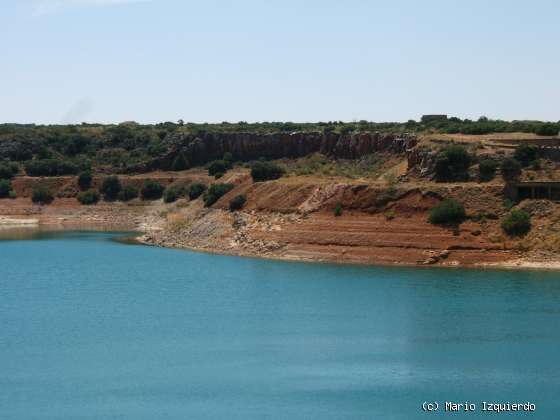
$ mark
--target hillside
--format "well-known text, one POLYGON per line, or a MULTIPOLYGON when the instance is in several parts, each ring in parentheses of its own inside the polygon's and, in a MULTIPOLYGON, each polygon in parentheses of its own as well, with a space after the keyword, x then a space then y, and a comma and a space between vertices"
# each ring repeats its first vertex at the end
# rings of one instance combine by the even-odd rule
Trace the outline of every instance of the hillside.
MULTIPOLYGON (((224 124, 203 126, 184 124, 97 126, 0 126, 0 174, 8 191, 0 201, 0 216, 5 216, 5 224, 13 224, 13 219, 34 219, 42 226, 137 230, 146 233, 140 240, 149 244, 235 254, 300 260, 412 265, 487 265, 514 266, 518 264, 558 265, 560 212, 552 196, 560 167, 559 138, 541 134, 551 124, 527 123, 527 132, 452 133, 460 124, 449 120, 447 128, 421 123, 398 124, 370 125, 378 130, 359 130, 367 123, 314 125, 266 124, 224 124), (429 223, 434 207, 451 198, 464 207, 465 215, 456 223, 429 223), (531 228, 519 235, 504 230, 503 223, 515 209, 527 215, 531 228), (255 165, 282 170, 283 176, 256 182, 250 174, 255 165), (530 182, 549 187, 532 187, 533 199, 520 200, 520 187, 530 182), (110 197, 106 186, 108 175, 117 175, 118 190, 110 197), (53 199, 49 203, 36 200, 36 190, 47 190, 53 199), (207 199, 211 185, 226 186, 214 199, 207 199), (78 174, 91 176, 86 188, 80 185, 78 174), (188 197, 195 184, 208 191, 188 197), (241 195, 240 207, 230 211, 231 202, 241 195), (513 161, 514 165, 511 178, 505 168, 513 161), (156 189, 155 195, 148 195, 146 184, 156 189), (116 193, 125 190, 133 195, 123 198, 116 193)), ((488 129, 491 122, 461 122, 462 131, 485 124, 488 129)))

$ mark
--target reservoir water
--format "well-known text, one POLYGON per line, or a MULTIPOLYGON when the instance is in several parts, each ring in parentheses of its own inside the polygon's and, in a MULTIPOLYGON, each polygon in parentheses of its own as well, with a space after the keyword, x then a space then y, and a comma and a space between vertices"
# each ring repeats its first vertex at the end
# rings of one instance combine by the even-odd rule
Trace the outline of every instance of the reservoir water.
POLYGON ((512 417, 552 419, 560 414, 560 277, 558 273, 436 269, 381 268, 282 262, 222 256, 122 244, 113 240, 115 233, 70 232, 38 235, 23 240, 0 240, 0 420, 133 419, 414 419, 445 417, 486 417, 493 414, 480 411, 481 402, 534 402, 534 413, 512 413, 512 417), (444 414, 442 405, 446 401, 476 403, 475 413, 444 414), (422 411, 423 402, 439 402, 439 411, 430 413, 422 411))

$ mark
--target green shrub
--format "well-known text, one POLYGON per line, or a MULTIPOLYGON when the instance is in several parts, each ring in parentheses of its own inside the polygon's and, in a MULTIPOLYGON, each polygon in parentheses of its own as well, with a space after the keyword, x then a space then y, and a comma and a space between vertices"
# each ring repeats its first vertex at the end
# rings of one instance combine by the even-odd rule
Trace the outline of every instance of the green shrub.
POLYGON ((505 181, 511 181, 516 179, 520 176, 521 172, 521 165, 518 161, 514 159, 508 158, 503 161, 501 165, 501 170, 502 176, 505 181))
POLYGON ((234 211, 241 210, 245 204, 247 200, 245 195, 238 195, 229 201, 229 207, 230 211, 234 211))
POLYGON ((505 209, 511 210, 514 206, 515 204, 511 200, 506 198, 503 202, 503 205, 505 209))
POLYGON ((439 181, 463 181, 468 180, 468 172, 471 162, 471 158, 466 149, 461 146, 453 145, 447 147, 441 151, 439 153, 436 160, 435 171, 436 179, 439 181))
POLYGON ((488 181, 492 180, 495 176, 497 168, 497 164, 494 160, 490 159, 485 159, 480 162, 479 167, 479 177, 481 181, 488 181))
POLYGON ((263 162, 259 161, 252 164, 251 169, 251 174, 253 181, 257 182, 278 179, 284 175, 285 171, 283 168, 271 162, 263 162))
POLYGON ((334 216, 337 217, 341 216, 343 211, 343 208, 341 203, 339 202, 337 202, 334 209, 334 216))
POLYGON ((214 174, 214 178, 217 179, 219 179, 223 177, 224 175, 225 174, 221 172, 217 172, 219 173, 214 174))
POLYGON ((5 179, 1 179, 0 182, 0 198, 8 198, 12 189, 11 183, 10 181, 5 179))
POLYGON ((465 219, 466 215, 463 205, 455 200, 451 199, 446 199, 441 202, 432 208, 429 218, 429 222, 433 224, 454 224, 461 223, 465 219))
POLYGON ((90 171, 82 171, 78 176, 78 185, 82 191, 85 191, 90 189, 92 184, 92 175, 90 171))
POLYGON ((560 129, 558 125, 551 123, 545 123, 536 128, 535 132, 537 135, 546 136, 555 136, 559 134, 560 129))
POLYGON ((117 196, 117 199, 120 201, 127 202, 138 197, 139 193, 137 188, 131 185, 127 185, 122 188, 122 189, 117 196))
POLYGON ((9 193, 9 198, 12 199, 16 199, 17 197, 17 196, 16 192, 12 189, 9 193))
POLYGON ((174 171, 180 171, 185 170, 190 168, 190 164, 187 159, 184 155, 183 153, 179 153, 172 163, 172 168, 170 168, 174 171))
POLYGON ((46 186, 40 186, 36 188, 35 188, 32 193, 32 201, 33 203, 42 204, 50 204, 54 199, 54 197, 46 186))
POLYGON ((34 177, 45 176, 53 176, 74 175, 78 173, 79 169, 77 165, 69 161, 56 159, 43 159, 39 160, 33 160, 26 163, 25 168, 27 175, 34 177))
POLYGON ((520 143, 516 148, 514 153, 514 157, 523 167, 527 167, 532 161, 536 160, 538 154, 538 150, 537 148, 526 143, 520 143))
POLYGON ((209 207, 219 200, 221 197, 234 188, 234 184, 212 184, 209 189, 205 192, 204 197, 204 201, 205 207, 209 207))
POLYGON ((233 161, 233 157, 232 153, 228 152, 225 152, 223 156, 223 160, 230 163, 230 165, 233 161))
POLYGON ((540 170, 541 168, 541 163, 539 159, 535 159, 534 161, 530 162, 531 169, 536 170, 540 170))
POLYGON ((214 176, 219 173, 223 174, 227 172, 227 170, 231 168, 231 163, 223 160, 217 160, 212 162, 211 162, 208 167, 208 173, 210 176, 214 176))
POLYGON ((164 190, 164 188, 159 182, 152 180, 146 180, 141 190, 141 196, 143 200, 156 200, 161 198, 164 190))
POLYGON ((506 217, 502 220, 501 225, 502 228, 505 233, 512 236, 523 236, 529 232, 531 228, 531 223, 529 214, 522 210, 518 209, 512 209, 506 217))
POLYGON ((9 162, 5 162, 7 163, 0 163, 0 179, 12 179, 19 171, 17 164, 9 162))
POLYGON ((122 189, 122 186, 120 180, 117 176, 114 175, 104 178, 101 188, 101 191, 104 195, 105 200, 110 201, 115 200, 122 189))
POLYGON ((206 189, 206 185, 199 183, 195 183, 190 186, 188 191, 188 195, 190 200, 194 200, 198 198, 199 196, 203 194, 206 189))
POLYGON ((100 195, 98 191, 93 189, 89 189, 89 190, 80 193, 77 198, 80 203, 84 205, 92 205, 98 203, 100 199, 100 195))
POLYGON ((167 187, 164 192, 163 197, 165 203, 171 203, 176 201, 180 196, 179 190, 175 187, 167 187))

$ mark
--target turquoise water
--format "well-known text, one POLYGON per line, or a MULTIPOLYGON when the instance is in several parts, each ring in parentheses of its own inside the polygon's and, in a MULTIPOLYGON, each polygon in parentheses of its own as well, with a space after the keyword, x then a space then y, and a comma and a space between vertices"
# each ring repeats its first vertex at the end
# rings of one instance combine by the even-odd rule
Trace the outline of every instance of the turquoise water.
MULTIPOLYGON (((513 415, 535 418, 558 418, 560 407, 560 277, 557 273, 385 268, 292 263, 212 255, 123 244, 110 240, 115 234, 78 232, 42 235, 26 240, 0 240, 0 419, 96 419, 401 419, 431 418, 443 415, 422 412, 422 402, 468 401, 479 402, 532 401, 537 412, 513 415)), ((478 411, 465 417, 494 416, 478 411)))

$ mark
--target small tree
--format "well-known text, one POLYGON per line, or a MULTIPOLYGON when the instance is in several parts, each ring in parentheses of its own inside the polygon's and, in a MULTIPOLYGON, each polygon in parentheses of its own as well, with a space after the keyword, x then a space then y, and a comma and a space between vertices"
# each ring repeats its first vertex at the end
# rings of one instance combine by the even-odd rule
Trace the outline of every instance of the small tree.
POLYGON ((7 163, 0 163, 0 179, 4 179, 8 180, 13 178, 19 171, 17 164, 9 162, 5 162, 7 163))
POLYGON ((285 172, 283 168, 271 162, 262 162, 258 161, 251 165, 251 174, 253 181, 257 182, 277 179, 283 176, 285 172))
POLYGON ((247 200, 245 195, 238 195, 231 200, 230 199, 229 207, 230 211, 234 211, 241 210, 245 204, 247 200))
POLYGON ((339 202, 337 202, 334 209, 334 215, 335 217, 339 217, 342 215, 343 209, 342 204, 339 202))
POLYGON ((146 180, 141 190, 141 196, 143 200, 156 200, 161 198, 164 190, 164 188, 159 182, 152 180, 146 180))
POLYGON ((545 123, 536 128, 535 132, 537 135, 548 136, 555 136, 559 134, 560 130, 560 126, 557 124, 549 123, 545 123))
POLYGON ((441 202, 432 208, 429 218, 429 222, 433 224, 456 224, 460 223, 465 219, 466 215, 465 209, 462 204, 453 199, 446 199, 441 202))
POLYGON ((208 167, 208 175, 213 176, 214 176, 219 173, 225 174, 230 167, 230 163, 223 160, 217 160, 212 162, 211 162, 208 167))
POLYGON ((175 171, 180 171, 185 170, 190 168, 190 164, 186 158, 183 153, 179 153, 172 163, 172 170, 175 171))
POLYGON ((9 197, 12 190, 11 182, 10 181, 5 179, 1 179, 0 182, 0 198, 7 198, 9 197))
POLYGON ((46 186, 41 185, 34 189, 32 193, 32 202, 38 204, 50 204, 54 199, 54 197, 46 186))
POLYGON ((188 191, 188 195, 190 200, 194 200, 198 198, 199 196, 203 194, 206 189, 206 185, 199 183, 195 183, 190 186, 188 191))
POLYGON ((101 192, 104 194, 105 200, 110 201, 116 199, 118 195, 122 188, 121 182, 118 177, 113 175, 105 178, 102 183, 101 192))
POLYGON ((503 179, 508 182, 516 179, 520 176, 521 172, 521 165, 518 161, 514 159, 508 158, 503 161, 501 165, 501 171, 503 179))
POLYGON ((511 236, 524 236, 530 231, 531 227, 531 223, 529 214, 522 210, 513 208, 509 213, 501 222, 501 227, 505 233, 511 236))
POLYGON ((234 184, 212 184, 209 189, 205 192, 204 197, 204 201, 205 207, 209 207, 219 200, 221 197, 234 188, 234 184))
POLYGON ((537 148, 526 143, 520 143, 516 148, 514 154, 514 158, 524 167, 528 166, 532 161, 536 160, 538 154, 538 150, 537 148))
POLYGON ((436 160, 435 171, 436 179, 439 181, 463 181, 468 180, 468 170, 471 163, 471 157, 463 146, 451 145, 439 152, 436 160))
POLYGON ((92 184, 92 175, 90 171, 82 171, 78 176, 78 185, 82 191, 85 191, 90 189, 92 184))
POLYGON ((100 195, 98 191, 93 189, 89 189, 89 190, 80 193, 77 198, 80 203, 84 205, 91 205, 96 204, 98 203, 100 199, 100 195))
POLYGON ((165 203, 170 203, 174 202, 178 199, 180 195, 178 189, 174 187, 167 187, 164 192, 163 197, 165 203))
POLYGON ((139 193, 137 188, 131 185, 125 185, 119 193, 117 197, 119 201, 127 202, 138 197, 139 193))
POLYGON ((481 181, 488 181, 492 180, 495 176, 497 167, 497 163, 491 159, 485 159, 480 162, 479 167, 479 177, 481 181))

